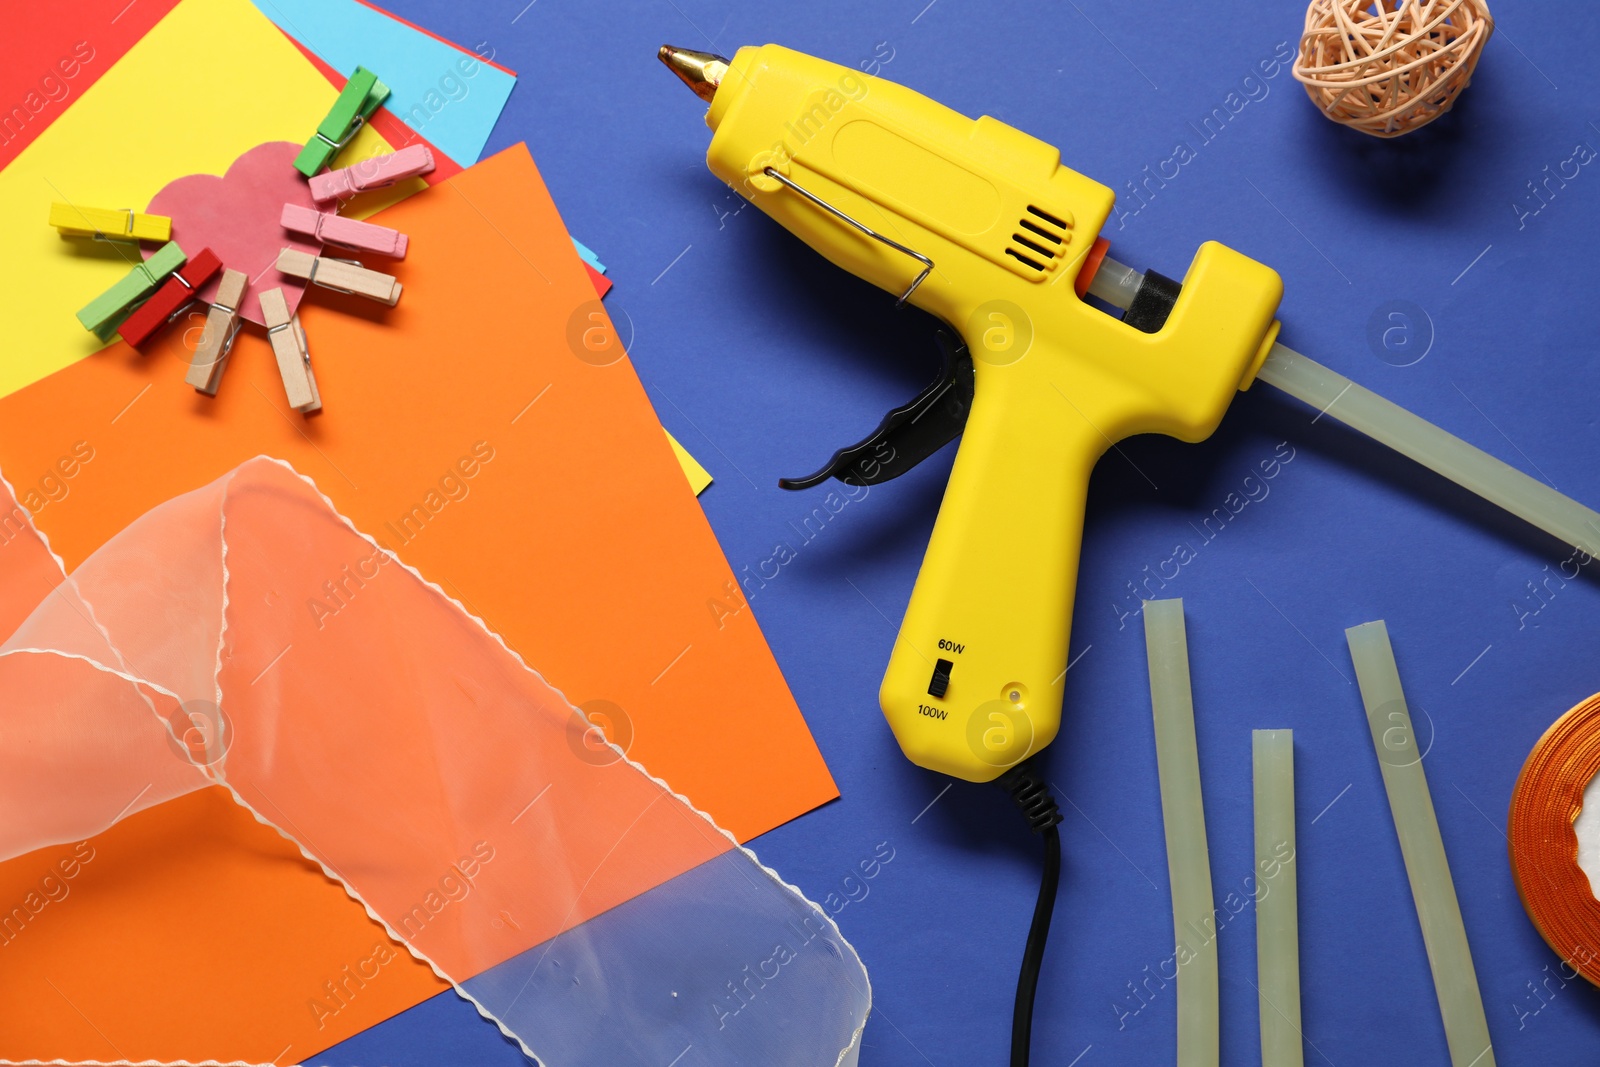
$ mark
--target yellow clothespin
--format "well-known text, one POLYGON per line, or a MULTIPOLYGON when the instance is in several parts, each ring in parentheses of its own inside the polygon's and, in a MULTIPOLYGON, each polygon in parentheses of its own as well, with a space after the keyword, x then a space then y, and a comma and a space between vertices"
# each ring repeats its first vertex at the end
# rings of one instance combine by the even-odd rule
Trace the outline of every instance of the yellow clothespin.
POLYGON ((86 237, 102 240, 131 241, 169 241, 173 221, 168 217, 138 213, 128 209, 109 209, 85 207, 55 201, 50 208, 49 221, 63 236, 86 237))

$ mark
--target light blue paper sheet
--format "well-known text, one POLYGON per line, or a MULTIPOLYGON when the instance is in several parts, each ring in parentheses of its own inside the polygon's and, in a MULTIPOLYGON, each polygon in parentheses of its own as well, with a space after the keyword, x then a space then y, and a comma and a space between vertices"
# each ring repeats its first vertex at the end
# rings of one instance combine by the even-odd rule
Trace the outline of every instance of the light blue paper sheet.
POLYGON ((392 91, 386 105, 390 111, 463 167, 476 163, 515 84, 516 76, 355 0, 254 0, 258 8, 275 24, 340 73, 349 76, 359 64, 375 72, 392 91))

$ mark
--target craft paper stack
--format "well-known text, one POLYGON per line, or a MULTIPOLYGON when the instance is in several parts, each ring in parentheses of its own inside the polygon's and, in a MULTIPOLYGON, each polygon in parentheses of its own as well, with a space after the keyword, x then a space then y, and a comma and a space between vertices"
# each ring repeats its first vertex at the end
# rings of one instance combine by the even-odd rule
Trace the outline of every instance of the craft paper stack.
MULTIPOLYGON (((400 189, 374 220, 410 235, 410 254, 391 268, 405 285, 405 301, 380 313, 319 289, 298 310, 312 343, 326 414, 308 421, 286 408, 266 337, 241 332, 218 397, 199 396, 183 382, 199 319, 177 322, 141 355, 120 342, 98 351, 71 312, 127 269, 126 247, 61 240, 41 222, 49 199, 142 206, 179 176, 224 173, 236 158, 266 141, 303 141, 336 96, 335 84, 245 0, 183 0, 126 46, 0 173, 0 220, 17 239, 0 272, 0 304, 16 339, 0 377, 0 461, 24 515, 8 504, 0 552, 6 634, 45 590, 155 505, 203 486, 257 454, 288 459, 356 523, 499 636, 648 768, 744 841, 837 795, 832 781, 611 326, 591 278, 524 147, 514 148, 424 189, 400 189), (584 337, 605 339, 602 359, 584 337)), ((50 901, 0 948, 0 1058, 297 1061, 448 988, 294 846, 217 790, 200 790, 147 809, 86 840, 0 863, 0 901, 50 901), (313 1008, 327 981, 382 955, 381 976, 331 1012, 313 1008), (57 907, 46 886, 67 885, 72 908, 57 907)), ((298 608, 331 626, 346 602, 334 573, 331 587, 298 608)), ((403 144, 374 120, 340 162, 403 144)))
MULTIPOLYGON (((210 794, 247 812, 351 895, 384 930, 320 983, 259 981, 242 989, 239 976, 283 967, 285 956, 230 939, 242 917, 221 913, 221 929, 167 929, 130 938, 149 954, 134 971, 104 947, 97 976, 53 958, 37 976, 114 1051, 149 1052, 153 1020, 202 1014, 208 1034, 222 1021, 244 1028, 299 1005, 321 1031, 347 1017, 410 953, 449 980, 528 1052, 553 1067, 610 1067, 623 1061, 665 1062, 692 1046, 706 1067, 833 1064, 861 1032, 870 1000, 862 964, 831 920, 663 784, 611 747, 576 742, 583 715, 459 606, 340 517, 315 487, 281 462, 258 457, 151 511, 118 533, 44 600, 0 651, 0 858, 53 861, 0 924, 0 951, 79 925, 83 889, 112 864, 125 879, 147 873, 155 856, 113 858, 120 827, 148 828, 162 810, 187 796, 210 794), (727 987, 754 960, 782 969, 783 980, 750 1004, 727 987), (174 999, 194 977, 174 962, 205 972, 225 949, 231 986, 174 999), (129 1004, 154 988, 170 998, 133 1015, 129 1004), (202 941, 212 956, 184 959, 202 941)), ((195 880, 184 900, 230 894, 210 880, 195 880)), ((285 1035, 280 1029, 250 1057, 259 1063, 285 1035)), ((190 1035, 186 1059, 215 1053, 190 1035)), ((272 1059, 303 1056, 292 1039, 272 1059)), ((249 896, 228 902, 249 914, 249 896)))

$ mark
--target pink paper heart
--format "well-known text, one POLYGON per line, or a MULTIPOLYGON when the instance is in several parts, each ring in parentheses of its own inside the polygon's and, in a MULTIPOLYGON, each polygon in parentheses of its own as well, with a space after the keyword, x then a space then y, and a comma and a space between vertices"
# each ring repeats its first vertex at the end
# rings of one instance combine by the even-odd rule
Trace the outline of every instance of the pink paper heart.
MULTIPOLYGON (((320 210, 310 197, 308 183, 292 165, 302 146, 288 142, 269 142, 250 149, 234 161, 223 176, 197 174, 178 178, 161 189, 149 203, 148 213, 172 217, 172 237, 190 256, 207 246, 220 258, 225 268, 244 272, 250 280, 239 312, 247 320, 264 325, 258 293, 280 286, 291 315, 300 301, 306 283, 277 271, 275 265, 279 252, 286 247, 320 256, 323 246, 286 232, 279 221, 286 202, 320 210)), ((221 271, 199 291, 200 300, 213 301, 221 279, 221 271)), ((145 248, 146 258, 159 246, 145 248)))

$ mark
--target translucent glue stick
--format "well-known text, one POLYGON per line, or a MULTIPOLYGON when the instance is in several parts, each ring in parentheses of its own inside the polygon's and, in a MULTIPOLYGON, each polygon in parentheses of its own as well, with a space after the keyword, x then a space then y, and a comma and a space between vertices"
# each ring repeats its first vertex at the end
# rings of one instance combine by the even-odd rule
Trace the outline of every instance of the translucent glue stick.
MULTIPOLYGON (((1386 445, 1591 556, 1600 555, 1600 514, 1330 369, 1281 344, 1274 344, 1256 376, 1308 405, 1386 445)), ((1100 265, 1087 292, 1119 308, 1127 308, 1143 280, 1143 274, 1107 257, 1100 265)))
POLYGON ((1146 601, 1143 610, 1163 818, 1173 907, 1177 967, 1177 1067, 1215 1067, 1219 1062, 1219 996, 1217 926, 1204 818, 1182 599, 1146 601))
POLYGON ((1257 944, 1259 1022, 1263 1067, 1303 1067, 1299 972, 1293 744, 1292 730, 1254 730, 1252 734, 1257 944))
POLYGON ((1346 634, 1429 961, 1453 1067, 1494 1067, 1495 1061, 1478 983, 1437 820, 1385 624, 1378 620, 1347 629, 1346 634))

